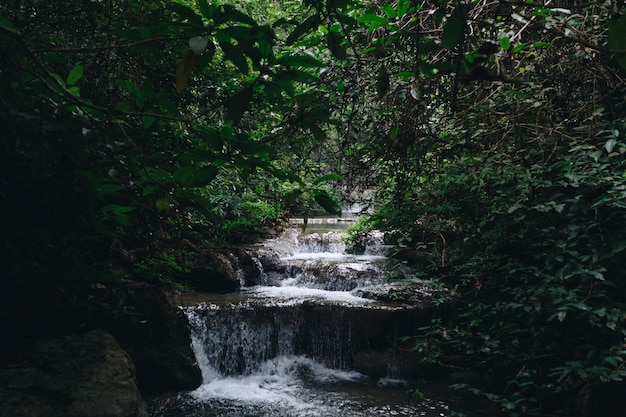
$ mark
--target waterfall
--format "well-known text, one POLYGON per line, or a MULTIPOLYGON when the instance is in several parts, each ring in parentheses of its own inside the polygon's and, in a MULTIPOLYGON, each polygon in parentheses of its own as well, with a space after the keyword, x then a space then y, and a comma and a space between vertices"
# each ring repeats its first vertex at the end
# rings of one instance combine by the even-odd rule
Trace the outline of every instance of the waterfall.
MULTIPOLYGON (((299 229, 289 229, 281 236, 257 246, 253 262, 259 273, 255 285, 244 286, 239 293, 218 297, 208 295, 202 304, 182 307, 192 328, 192 346, 203 375, 203 386, 188 394, 179 396, 153 410, 152 417, 258 416, 263 417, 318 417, 334 415, 345 417, 366 417, 374 415, 423 416, 446 416, 448 406, 432 399, 416 405, 407 403, 406 388, 412 375, 418 375, 418 357, 405 346, 399 349, 399 337, 412 332, 429 318, 421 306, 376 301, 375 297, 364 298, 363 294, 374 294, 377 286, 383 288, 387 263, 381 234, 373 234, 364 253, 359 255, 346 253, 345 234, 335 231, 302 234, 299 229)), ((240 282, 249 282, 244 276, 240 282)))

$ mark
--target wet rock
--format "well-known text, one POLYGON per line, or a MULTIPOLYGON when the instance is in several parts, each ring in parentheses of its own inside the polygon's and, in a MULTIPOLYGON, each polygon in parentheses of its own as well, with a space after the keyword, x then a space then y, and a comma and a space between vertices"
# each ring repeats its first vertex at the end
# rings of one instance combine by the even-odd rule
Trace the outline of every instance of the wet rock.
POLYGON ((166 296, 160 289, 146 284, 127 282, 108 286, 102 289, 102 293, 96 302, 103 308, 95 310, 87 327, 94 328, 105 328, 114 335, 120 344, 131 355, 136 368, 139 387, 143 393, 157 393, 195 389, 201 384, 201 374, 190 345, 191 338, 188 322, 183 312, 169 302, 166 296))
POLYGON ((9 358, 5 357, 0 369, 0 417, 147 417, 146 406, 139 393, 135 377, 135 369, 129 356, 108 332, 100 329, 80 335, 74 335, 41 341, 15 342, 13 353, 9 358))
POLYGON ((378 378, 388 377, 395 378, 395 377, 420 376, 424 373, 424 365, 422 356, 416 352, 412 351, 410 346, 396 346, 379 351, 364 351, 356 353, 353 360, 353 366, 355 370, 366 375, 378 378))
POLYGON ((200 291, 226 293, 238 290, 242 286, 236 270, 233 264, 233 260, 229 258, 225 255, 217 252, 207 251, 189 267, 190 271, 186 278, 193 289, 200 291))

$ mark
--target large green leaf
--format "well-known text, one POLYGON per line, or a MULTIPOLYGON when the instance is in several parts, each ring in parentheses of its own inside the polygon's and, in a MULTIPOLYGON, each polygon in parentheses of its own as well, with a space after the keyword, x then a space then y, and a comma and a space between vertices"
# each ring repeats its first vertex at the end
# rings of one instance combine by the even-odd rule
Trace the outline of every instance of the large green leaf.
POLYGON ((609 24, 608 37, 608 46, 613 50, 622 52, 615 54, 615 60, 622 68, 626 69, 626 13, 620 16, 620 18, 613 21, 609 24))
POLYGON ((345 47, 342 43, 342 37, 338 33, 333 31, 329 31, 327 35, 327 45, 329 49, 335 58, 339 60, 345 60, 347 57, 347 51, 345 47))
POLYGON ((181 21, 187 22, 186 24, 199 28, 203 27, 202 17, 195 12, 194 10, 187 6, 183 5, 179 3, 172 3, 169 7, 173 11, 180 16, 181 21))
POLYGON ((252 86, 248 86, 243 89, 233 96, 229 98, 226 105, 227 113, 227 117, 235 124, 239 123, 243 115, 248 108, 252 97, 253 90, 252 86))
POLYGON ((341 209, 338 203, 325 191, 321 190, 317 190, 314 194, 314 199, 323 209, 332 214, 338 215, 341 214, 341 209))
POLYGON ((287 55, 289 56, 284 56, 279 59, 278 63, 288 66, 293 67, 310 67, 308 68, 322 67, 324 64, 320 61, 314 57, 307 55, 287 55))
POLYGON ((357 19, 359 22, 368 24, 368 31, 372 31, 380 27, 388 24, 388 19, 384 18, 372 13, 367 13, 357 19))
POLYGON ((220 25, 229 21, 236 22, 244 23, 252 26, 256 26, 256 22, 252 18, 246 14, 229 5, 224 5, 221 9, 215 10, 213 14, 213 19, 216 25, 220 25))
POLYGON ((466 20, 465 13, 461 5, 457 5, 451 15, 446 21, 444 25, 441 41, 442 46, 449 49, 454 49, 462 42, 466 20))
POLYGON ((82 77, 84 73, 84 67, 81 65, 77 65, 71 70, 66 80, 66 84, 72 86, 70 85, 75 85, 82 77))
POLYGON ((320 16, 316 14, 311 16, 306 19, 291 32, 287 38, 286 43, 287 45, 291 45, 297 41, 301 38, 307 33, 317 28, 321 21, 320 16))
POLYGON ((213 17, 213 14, 216 8, 215 6, 211 5, 208 4, 207 0, 198 0, 198 7, 201 13, 205 18, 210 19, 213 17))
POLYGON ((326 182, 335 181, 340 181, 344 179, 344 177, 340 175, 336 174, 326 174, 314 180, 313 184, 318 184, 326 182))

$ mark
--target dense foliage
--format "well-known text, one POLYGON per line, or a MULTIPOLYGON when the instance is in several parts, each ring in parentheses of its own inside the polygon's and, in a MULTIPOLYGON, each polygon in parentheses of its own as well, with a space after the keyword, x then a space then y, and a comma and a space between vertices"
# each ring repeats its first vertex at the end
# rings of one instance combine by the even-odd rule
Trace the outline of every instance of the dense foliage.
MULTIPOLYGON (((322 62, 294 45, 307 31, 291 32, 296 24, 277 2, 270 7, 248 7, 247 14, 231 5, 163 1, 146 3, 130 1, 84 2, 13 1, 0 5, 1 67, 2 191, 2 204, 6 214, 1 231, 4 243, 1 259, 7 282, 2 303, 3 324, 19 327, 23 318, 24 299, 45 310, 51 307, 72 314, 107 279, 138 278, 167 283, 192 264, 204 247, 247 239, 261 232, 263 226, 279 221, 288 211, 337 211, 328 183, 338 179, 321 167, 313 167, 306 159, 307 150, 325 139, 322 127, 331 122, 324 104, 326 91, 312 89, 322 62), (253 16, 273 19, 274 28, 253 16), (283 17, 282 24, 271 9, 283 17)), ((41 312, 34 308, 31 313, 35 322, 41 312)), ((69 321, 69 327, 82 324, 69 321)))
POLYGON ((442 282, 462 296, 463 302, 453 320, 437 320, 416 339, 415 347, 434 362, 454 369, 479 370, 495 377, 481 387, 459 385, 496 405, 484 411, 510 415, 550 415, 554 414, 621 415, 606 399, 612 396, 613 385, 626 377, 625 274, 622 260, 626 250, 626 91, 623 40, 626 34, 623 4, 603 2, 541 6, 524 2, 496 2, 448 3, 447 9, 426 5, 404 9, 399 2, 370 9, 359 19, 369 25, 370 55, 377 58, 369 63, 371 105, 355 110, 348 128, 368 133, 351 144, 363 150, 361 158, 375 163, 379 177, 378 210, 367 220, 375 227, 394 231, 398 243, 426 254, 431 262, 420 277, 442 282))
MULTIPOLYGON (((429 360, 454 368, 490 370, 507 386, 469 388, 497 405, 496 412, 514 415, 570 412, 576 398, 624 378, 626 296, 621 258, 626 252, 626 12, 623 2, 446 1, 310 0, 235 3, 202 1, 67 1, 60 3, 31 0, 0 4, 0 127, 3 133, 0 158, 3 248, 0 258, 6 280, 0 306, 1 322, 11 329, 45 323, 43 311, 61 310, 54 324, 72 329, 81 326, 80 309, 108 279, 132 278, 167 284, 196 260, 201 248, 248 239, 287 215, 338 210, 337 199, 354 199, 358 190, 376 189, 376 206, 367 226, 393 231, 397 243, 425 254, 424 277, 439 281, 463 295, 455 320, 434 322, 415 343, 429 360)), ((589 401, 580 401, 579 411, 590 409, 589 401)))

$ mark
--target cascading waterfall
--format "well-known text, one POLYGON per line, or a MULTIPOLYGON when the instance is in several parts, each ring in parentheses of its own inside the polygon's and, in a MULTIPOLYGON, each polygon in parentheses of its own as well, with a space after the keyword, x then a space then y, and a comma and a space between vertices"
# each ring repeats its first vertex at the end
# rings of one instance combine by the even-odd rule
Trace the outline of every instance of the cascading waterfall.
POLYGON ((420 308, 384 303, 361 297, 364 288, 379 285, 384 274, 385 252, 380 235, 371 240, 377 242, 360 255, 348 254, 342 234, 335 231, 303 235, 298 229, 289 229, 283 235, 256 248, 254 263, 259 270, 258 284, 242 288, 239 293, 225 296, 208 296, 201 305, 183 307, 192 328, 192 345, 203 376, 203 384, 196 391, 153 403, 151 417, 207 417, 220 416, 293 417, 336 416, 348 417, 385 416, 445 416, 449 412, 445 404, 431 399, 409 405, 408 381, 399 378, 398 369, 408 369, 411 357, 399 353, 396 344, 399 337, 412 331, 423 317, 420 308))

